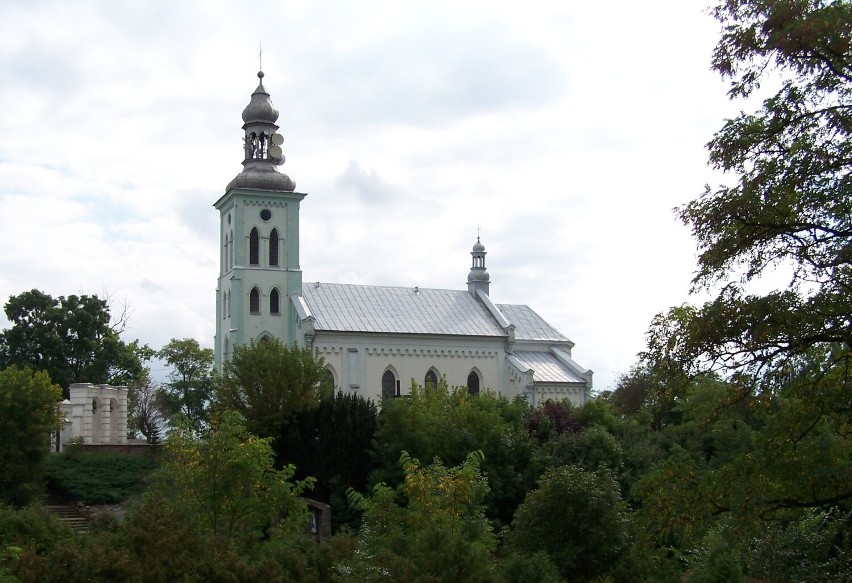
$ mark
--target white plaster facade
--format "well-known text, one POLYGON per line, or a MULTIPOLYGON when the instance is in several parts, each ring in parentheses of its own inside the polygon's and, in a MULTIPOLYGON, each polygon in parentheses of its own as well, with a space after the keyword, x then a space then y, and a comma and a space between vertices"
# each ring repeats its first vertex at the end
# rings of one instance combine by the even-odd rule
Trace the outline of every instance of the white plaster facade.
POLYGON ((126 444, 127 426, 127 404, 128 390, 126 386, 96 385, 88 383, 75 383, 70 386, 70 398, 61 402, 61 409, 65 418, 64 426, 59 435, 57 450, 61 451, 71 439, 82 438, 84 444, 126 444))

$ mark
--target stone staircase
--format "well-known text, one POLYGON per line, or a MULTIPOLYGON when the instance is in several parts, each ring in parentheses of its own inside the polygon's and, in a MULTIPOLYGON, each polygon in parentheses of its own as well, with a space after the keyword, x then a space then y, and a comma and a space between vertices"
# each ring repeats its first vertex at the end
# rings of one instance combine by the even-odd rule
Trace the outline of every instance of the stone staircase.
POLYGON ((52 513, 78 533, 84 533, 88 531, 89 525, 89 519, 87 515, 82 512, 78 506, 72 503, 63 503, 50 494, 46 494, 42 499, 42 504, 48 511, 52 513))

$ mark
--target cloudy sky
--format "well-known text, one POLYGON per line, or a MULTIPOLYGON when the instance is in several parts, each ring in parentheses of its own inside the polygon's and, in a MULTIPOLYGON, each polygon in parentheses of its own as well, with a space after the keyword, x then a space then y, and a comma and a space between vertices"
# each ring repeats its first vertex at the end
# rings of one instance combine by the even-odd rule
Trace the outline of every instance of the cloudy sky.
POLYGON ((478 226, 486 249, 492 296, 498 302, 527 304, 575 342, 574 359, 595 371, 595 389, 604 390, 634 363, 653 314, 687 300, 696 255, 693 239, 671 212, 723 178, 707 167, 704 144, 741 105, 726 101, 726 83, 708 69, 719 28, 706 11, 709 0, 611 0, 607 2, 395 1, 81 1, 0 0, 0 234, 0 299, 35 287, 51 294, 105 293, 134 310, 127 335, 159 348, 172 337, 193 337, 212 347, 218 252, 218 216, 212 206, 241 167, 241 113, 257 83, 258 45, 263 42, 264 83, 279 111, 287 162, 282 168, 307 195, 301 210, 301 264, 305 281, 464 289, 478 226))

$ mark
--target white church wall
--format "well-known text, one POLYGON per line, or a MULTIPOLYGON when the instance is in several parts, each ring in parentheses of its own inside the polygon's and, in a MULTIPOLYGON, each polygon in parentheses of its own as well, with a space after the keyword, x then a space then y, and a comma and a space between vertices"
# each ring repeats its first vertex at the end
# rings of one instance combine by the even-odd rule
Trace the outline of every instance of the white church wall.
POLYGON ((473 369, 479 374, 481 390, 491 389, 500 392, 505 392, 505 383, 500 372, 505 369, 505 359, 502 339, 450 338, 322 334, 315 339, 313 345, 318 355, 323 357, 334 375, 337 386, 346 391, 357 392, 368 398, 380 401, 383 374, 390 368, 398 382, 401 394, 409 394, 411 379, 423 386, 426 374, 430 369, 436 371, 439 377, 445 377, 449 386, 466 386, 468 376, 473 369))

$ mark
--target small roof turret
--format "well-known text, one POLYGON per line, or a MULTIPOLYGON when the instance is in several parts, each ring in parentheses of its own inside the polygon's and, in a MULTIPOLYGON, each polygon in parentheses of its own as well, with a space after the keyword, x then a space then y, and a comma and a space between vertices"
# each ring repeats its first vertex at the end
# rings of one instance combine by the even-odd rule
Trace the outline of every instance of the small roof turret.
POLYGON ((475 295, 477 290, 481 289, 488 295, 490 291, 490 277, 485 266, 485 257, 486 253, 484 244, 481 243, 479 235, 473 247, 471 254, 472 258, 472 265, 467 278, 468 290, 475 295))

